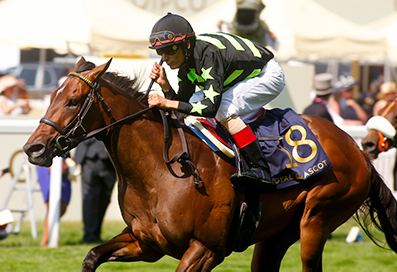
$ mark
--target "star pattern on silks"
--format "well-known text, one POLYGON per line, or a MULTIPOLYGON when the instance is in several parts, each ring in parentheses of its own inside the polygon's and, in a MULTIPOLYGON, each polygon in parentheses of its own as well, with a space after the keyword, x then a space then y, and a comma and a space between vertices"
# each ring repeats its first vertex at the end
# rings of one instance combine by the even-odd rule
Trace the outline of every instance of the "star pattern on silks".
POLYGON ((208 107, 208 106, 202 104, 200 100, 199 102, 195 103, 191 103, 191 104, 193 107, 191 111, 189 112, 193 113, 196 112, 201 115, 202 115, 202 110, 208 107))
POLYGON ((209 69, 205 69, 203 68, 201 69, 202 73, 201 77, 206 81, 210 79, 214 79, 210 74, 210 73, 212 69, 212 67, 207 68, 209 69))
POLYGON ((197 77, 196 70, 194 68, 190 68, 190 72, 187 75, 188 79, 190 80, 193 85, 196 79, 197 81, 197 77))
POLYGON ((218 92, 214 91, 213 87, 214 86, 210 85, 209 89, 203 91, 206 98, 208 98, 214 105, 214 97, 221 95, 218 92))

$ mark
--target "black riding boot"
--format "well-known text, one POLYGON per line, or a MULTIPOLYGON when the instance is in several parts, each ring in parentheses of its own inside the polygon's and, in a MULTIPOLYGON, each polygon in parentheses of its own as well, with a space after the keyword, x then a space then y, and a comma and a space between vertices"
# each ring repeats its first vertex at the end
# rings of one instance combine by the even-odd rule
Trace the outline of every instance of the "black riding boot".
POLYGON ((240 152, 245 161, 250 169, 246 171, 242 172, 238 172, 229 177, 234 185, 252 185, 258 187, 265 187, 270 188, 275 186, 271 180, 270 171, 267 163, 262 153, 261 149, 257 140, 244 147, 240 149, 240 152))

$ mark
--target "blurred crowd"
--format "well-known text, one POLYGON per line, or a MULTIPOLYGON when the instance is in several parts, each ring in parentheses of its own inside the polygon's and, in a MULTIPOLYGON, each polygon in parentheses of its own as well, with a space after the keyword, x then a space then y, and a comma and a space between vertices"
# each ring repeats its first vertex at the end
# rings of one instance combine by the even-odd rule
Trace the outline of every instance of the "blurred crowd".
POLYGON ((388 100, 393 99, 397 94, 397 83, 390 81, 384 81, 383 76, 379 76, 370 83, 368 90, 355 91, 362 83, 349 75, 343 75, 335 80, 332 74, 326 73, 321 73, 314 76, 312 93, 314 97, 312 103, 305 108, 303 113, 322 117, 331 121, 337 125, 363 125, 373 116, 379 115, 380 111, 386 104, 388 100))

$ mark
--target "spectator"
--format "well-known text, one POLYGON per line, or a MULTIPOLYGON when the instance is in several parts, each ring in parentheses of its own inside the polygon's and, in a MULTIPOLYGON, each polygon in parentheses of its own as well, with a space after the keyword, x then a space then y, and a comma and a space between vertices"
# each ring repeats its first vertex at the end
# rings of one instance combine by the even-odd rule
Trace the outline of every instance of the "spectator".
POLYGON ((316 74, 314 78, 313 90, 316 95, 314 99, 312 104, 305 108, 303 114, 308 114, 318 116, 328 120, 329 121, 334 122, 329 111, 327 107, 329 99, 334 90, 331 84, 332 78, 333 78, 332 74, 326 73, 316 74))
POLYGON ((13 75, 5 75, 0 78, 0 115, 10 115, 27 114, 31 109, 29 105, 29 99, 17 99, 17 94, 16 90, 24 85, 24 80, 19 80, 13 75))
POLYGON ((386 106, 386 105, 389 99, 390 100, 394 99, 397 94, 397 84, 394 82, 384 82, 380 87, 380 91, 377 95, 378 100, 375 104, 373 110, 373 115, 379 115, 379 111, 386 106))
MULTIPOLYGON (((49 209, 49 197, 50 185, 51 173, 50 175, 51 168, 37 166, 37 174, 38 180, 47 210, 45 220, 45 224, 40 245, 43 246, 48 246, 49 234, 49 217, 48 213, 49 209)), ((74 162, 70 157, 65 160, 64 158, 62 165, 61 201, 60 214, 61 218, 65 213, 69 204, 71 195, 71 180, 74 174, 73 168, 74 162)))
POLYGON ((382 82, 378 79, 375 79, 370 83, 369 90, 361 92, 358 96, 356 100, 358 104, 362 107, 367 114, 369 118, 373 116, 373 110, 375 103, 379 100, 377 99, 377 95, 379 92, 380 86, 382 82))
POLYGON ((94 138, 81 142, 76 150, 75 157, 74 156, 76 163, 81 165, 82 175, 83 212, 84 234, 83 239, 85 243, 102 243, 100 235, 104 216, 111 199, 112 192, 116 178, 116 174, 111 160, 102 142, 101 142, 94 138))
POLYGON ((338 82, 335 83, 334 100, 330 102, 329 107, 331 110, 343 118, 342 125, 363 125, 368 119, 368 115, 354 99, 353 100, 352 93, 353 87, 359 84, 359 81, 356 81, 352 76, 344 77, 346 76, 341 76, 338 82))

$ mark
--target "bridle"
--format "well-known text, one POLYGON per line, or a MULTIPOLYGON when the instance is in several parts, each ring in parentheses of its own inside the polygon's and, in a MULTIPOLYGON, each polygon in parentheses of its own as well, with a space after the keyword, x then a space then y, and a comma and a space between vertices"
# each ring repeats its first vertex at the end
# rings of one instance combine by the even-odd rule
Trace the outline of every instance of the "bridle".
MULTIPOLYGON (((154 108, 154 106, 144 109, 136 113, 123 118, 117 121, 113 117, 111 109, 102 96, 100 82, 102 76, 98 76, 94 83, 81 74, 72 71, 68 76, 72 76, 77 77, 86 83, 90 87, 90 91, 80 110, 73 120, 64 128, 55 122, 47 118, 41 118, 39 122, 51 126, 61 134, 56 140, 56 147, 63 157, 68 156, 68 152, 75 146, 82 141, 93 137, 115 125, 122 123, 128 120, 132 120, 136 119, 154 108), (104 127, 88 132, 83 125, 83 121, 85 117, 94 103, 96 97, 98 101, 100 101, 107 114, 110 119, 110 124, 104 127), (83 136, 73 137, 78 128, 81 128, 84 132, 83 136)), ((170 134, 166 116, 163 110, 160 110, 164 127, 164 144, 163 157, 167 165, 177 162, 189 165, 195 176, 193 183, 197 185, 201 183, 200 175, 196 166, 191 162, 186 139, 182 129, 173 112, 169 114, 175 122, 177 128, 182 142, 183 150, 179 152, 170 160, 168 156, 168 150, 170 146, 170 134)), ((153 83, 153 80, 148 88, 150 89, 153 83)), ((110 85, 111 88, 114 88, 110 85)))
POLYGON ((379 136, 379 140, 377 144, 378 150, 381 152, 387 151, 387 150, 392 147, 397 145, 394 139, 396 134, 396 130, 393 126, 385 117, 390 111, 397 103, 397 98, 388 101, 392 102, 386 107, 381 116, 375 116, 371 118, 367 122, 366 126, 368 130, 373 129, 377 131, 379 136))
POLYGON ((101 77, 99 77, 93 82, 88 79, 84 76, 76 72, 72 72, 67 76, 72 76, 77 77, 86 83, 90 87, 90 91, 79 112, 69 124, 64 128, 55 122, 49 119, 44 117, 40 119, 40 123, 46 124, 52 127, 61 134, 56 140, 56 147, 62 154, 62 156, 66 156, 68 151, 69 151, 80 142, 93 137, 113 126, 122 122, 139 117, 153 108, 154 107, 147 108, 135 114, 126 117, 118 121, 115 121, 111 109, 102 96, 101 92, 100 81, 101 77), (104 127, 90 132, 87 132, 83 125, 83 121, 85 117, 94 103, 96 97, 102 105, 110 120, 110 125, 104 127), (73 137, 75 133, 80 127, 83 130, 84 134, 77 137, 73 137))

